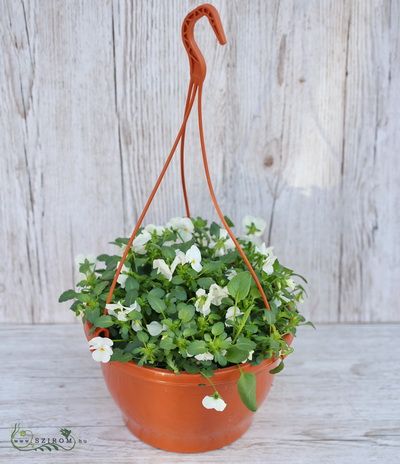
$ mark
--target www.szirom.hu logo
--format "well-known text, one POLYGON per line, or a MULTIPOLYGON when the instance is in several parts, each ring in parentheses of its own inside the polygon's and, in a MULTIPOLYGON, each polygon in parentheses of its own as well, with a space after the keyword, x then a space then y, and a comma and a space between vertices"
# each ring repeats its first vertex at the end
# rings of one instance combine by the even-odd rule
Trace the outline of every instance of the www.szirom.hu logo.
POLYGON ((72 435, 71 430, 64 428, 59 429, 58 433, 51 437, 34 434, 30 429, 22 429, 20 424, 15 424, 14 428, 11 433, 11 443, 13 447, 20 451, 70 451, 75 448, 77 443, 86 443, 86 440, 77 439, 72 435))

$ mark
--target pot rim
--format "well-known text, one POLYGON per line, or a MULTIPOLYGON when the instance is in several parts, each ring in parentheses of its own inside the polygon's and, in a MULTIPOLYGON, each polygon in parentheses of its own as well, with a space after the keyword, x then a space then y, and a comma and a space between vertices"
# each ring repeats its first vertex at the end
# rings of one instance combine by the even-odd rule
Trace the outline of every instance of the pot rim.
MULTIPOLYGON (((198 373, 193 373, 181 372, 177 374, 167 369, 163 368, 144 366, 140 366, 133 361, 124 363, 117 361, 111 361, 102 365, 103 369, 111 366, 123 371, 127 374, 137 377, 143 377, 160 382, 183 384, 203 384, 207 382, 206 378, 202 375, 198 373)), ((232 366, 219 368, 214 370, 212 378, 214 383, 226 382, 228 380, 236 381, 240 374, 239 367, 249 372, 256 373, 273 364, 280 358, 267 358, 257 365, 253 365, 249 362, 238 364, 232 366)), ((88 330, 93 325, 87 321, 84 324, 85 332, 88 339, 93 338, 88 336, 88 330)), ((290 346, 294 337, 292 334, 285 334, 284 338, 290 346)), ((93 332, 93 337, 103 332, 101 328, 93 332)))

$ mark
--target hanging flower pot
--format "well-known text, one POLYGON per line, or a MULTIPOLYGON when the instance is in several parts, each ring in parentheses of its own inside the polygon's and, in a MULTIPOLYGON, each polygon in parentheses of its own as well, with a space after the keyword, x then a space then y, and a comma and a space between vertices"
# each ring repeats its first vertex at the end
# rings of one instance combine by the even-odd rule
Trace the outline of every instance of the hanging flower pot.
POLYGON ((93 359, 101 364, 105 381, 111 394, 121 410, 127 426, 138 438, 156 447, 175 452, 199 452, 219 448, 236 440, 249 428, 255 411, 265 398, 271 386, 273 376, 283 369, 283 359, 292 352, 291 343, 297 327, 306 322, 298 310, 304 291, 302 286, 293 280, 294 272, 283 266, 261 239, 266 223, 261 219, 248 216, 243 221, 244 230, 241 236, 234 235, 232 222, 222 213, 215 196, 209 173, 202 121, 202 87, 206 71, 205 62, 194 40, 193 33, 195 22, 204 15, 208 18, 220 43, 224 44, 226 40, 217 10, 210 5, 201 5, 186 16, 182 28, 182 38, 189 57, 191 76, 182 124, 164 167, 130 237, 116 239, 117 254, 101 254, 95 261, 83 259, 78 270, 83 276, 75 289, 64 292, 59 301, 74 300, 71 309, 83 319, 85 331, 93 359), (212 202, 219 217, 220 224, 190 215, 184 172, 184 143, 186 124, 197 96, 198 118, 203 164, 212 202), (180 149, 183 193, 187 216, 174 218, 163 226, 141 225, 179 143, 180 149))

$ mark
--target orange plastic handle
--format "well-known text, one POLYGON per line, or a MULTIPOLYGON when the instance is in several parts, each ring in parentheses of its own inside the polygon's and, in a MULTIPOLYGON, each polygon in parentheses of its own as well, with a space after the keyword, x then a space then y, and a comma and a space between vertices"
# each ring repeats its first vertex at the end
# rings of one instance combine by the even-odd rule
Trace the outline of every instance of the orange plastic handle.
POLYGON ((209 4, 203 4, 191 11, 185 18, 182 25, 182 39, 189 58, 191 81, 197 84, 203 83, 206 75, 206 65, 205 60, 194 38, 194 27, 197 21, 204 16, 207 17, 211 25, 220 44, 224 45, 227 41, 219 14, 215 7, 209 4))
MULTIPOLYGON (((259 291, 266 310, 270 308, 265 292, 257 275, 240 244, 228 224, 216 198, 209 170, 204 133, 202 115, 202 88, 206 73, 206 66, 205 61, 194 39, 194 27, 197 20, 206 15, 220 43, 225 45, 226 39, 218 11, 212 5, 204 4, 191 11, 184 20, 182 28, 182 38, 189 57, 190 71, 190 79, 183 120, 175 141, 159 176, 132 232, 118 266, 106 300, 106 305, 111 302, 117 281, 132 244, 141 226, 149 208, 169 166, 179 143, 181 144, 181 178, 187 215, 190 216, 184 172, 184 145, 186 126, 197 95, 198 111, 198 120, 199 134, 204 170, 211 199, 214 207, 222 223, 249 271, 259 291)), ((103 313, 107 313, 106 308, 103 313)))

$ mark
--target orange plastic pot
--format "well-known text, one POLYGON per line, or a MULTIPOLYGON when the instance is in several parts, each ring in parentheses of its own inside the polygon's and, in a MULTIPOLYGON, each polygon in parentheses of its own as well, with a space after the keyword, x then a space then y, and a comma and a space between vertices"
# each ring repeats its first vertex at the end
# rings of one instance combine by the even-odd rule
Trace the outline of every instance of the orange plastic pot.
MULTIPOLYGON (((225 410, 221 412, 205 409, 202 405, 202 398, 213 393, 212 388, 200 374, 175 374, 165 369, 141 367, 134 363, 110 362, 102 365, 103 376, 110 392, 121 411, 128 429, 140 440, 157 448, 169 451, 186 453, 207 451, 220 448, 233 442, 243 435, 250 427, 254 414, 243 405, 239 396, 236 383, 240 374, 236 366, 216 370, 212 379, 217 389, 227 404, 225 410)), ((274 376, 268 372, 278 363, 276 359, 265 361, 258 365, 242 364, 244 370, 255 373, 257 379, 257 404, 261 406, 271 387, 274 376)), ((90 324, 86 323, 85 332, 88 339, 101 334, 102 328, 93 334, 89 335, 90 324)), ((286 341, 291 344, 293 337, 287 334, 286 341)))

